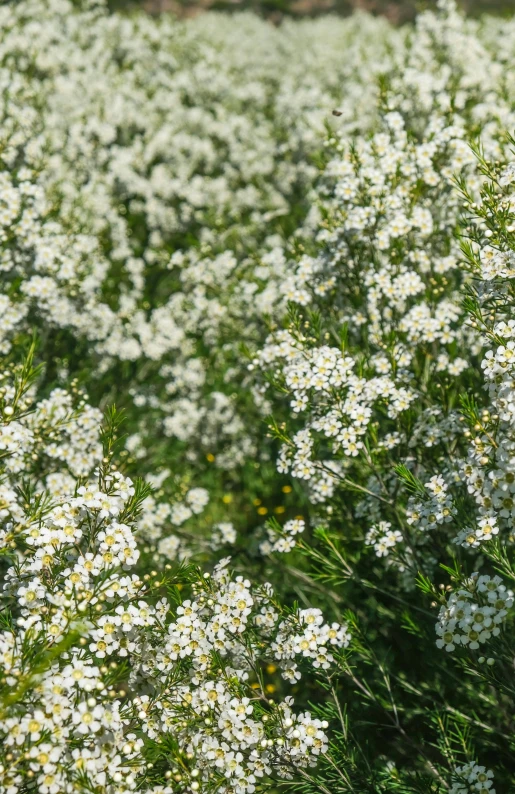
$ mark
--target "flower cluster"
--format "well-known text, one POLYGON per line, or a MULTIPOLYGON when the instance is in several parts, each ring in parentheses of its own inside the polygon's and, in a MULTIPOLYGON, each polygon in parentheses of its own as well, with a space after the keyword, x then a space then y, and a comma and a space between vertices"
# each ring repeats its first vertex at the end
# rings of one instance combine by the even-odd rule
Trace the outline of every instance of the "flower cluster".
POLYGON ((455 779, 450 789, 450 794, 469 794, 478 792, 478 794, 495 794, 495 790, 493 787, 493 772, 485 767, 472 762, 468 763, 455 769, 455 779))
MULTIPOLYGON (((312 660, 313 667, 328 670, 334 658, 328 647, 348 647, 351 638, 346 625, 332 624, 326 624, 320 610, 311 608, 299 611, 288 620, 283 622, 279 626, 279 631, 272 647, 276 656, 283 664, 289 660, 293 660, 298 656, 312 660)), ((294 681, 301 677, 297 664, 293 661, 283 670, 283 676, 288 680, 294 681)))
POLYGON ((391 551, 397 544, 402 543, 402 533, 398 530, 393 530, 390 522, 384 521, 380 521, 378 524, 373 526, 367 533, 365 543, 373 546, 377 557, 385 557, 389 555, 391 551))
MULTIPOLYGON (((270 610, 271 586, 252 592, 249 580, 231 578, 224 561, 212 574, 194 576, 192 587, 194 597, 174 607, 160 592, 167 582, 134 572, 140 555, 135 536, 135 521, 148 490, 103 462, 92 478, 56 498, 42 510, 38 509, 15 527, 10 524, 2 551, 11 559, 3 584, 4 613, 12 617, 0 635, 2 678, 0 730, 4 745, 0 781, 3 792, 24 790, 25 781, 34 779, 44 794, 83 785, 108 787, 115 792, 139 790, 153 791, 172 777, 180 790, 196 791, 200 785, 227 792, 253 792, 257 781, 273 773, 289 777, 296 768, 308 766, 327 749, 326 722, 292 710, 292 697, 276 704, 252 689, 250 680, 265 646, 271 658, 283 659, 275 635, 293 647, 292 655, 304 653, 303 640, 294 633, 297 627, 283 622, 275 629, 281 614, 270 610), (155 742, 163 746, 163 758, 156 766, 148 760, 155 742), (176 749, 170 756, 167 735, 176 749), (186 753, 187 768, 180 758, 186 753)), ((324 644, 341 644, 345 635, 341 626, 325 627, 320 612, 300 614, 298 625, 315 624, 310 641, 313 648, 316 635, 322 645, 313 663, 328 655, 324 644)), ((204 498, 190 494, 190 503, 201 504, 204 498)))
POLYGON ((269 554, 273 552, 287 552, 292 550, 296 544, 295 536, 305 531, 305 521, 301 518, 297 518, 288 521, 281 527, 274 525, 267 525, 267 539, 260 544, 260 550, 262 554, 269 554))
POLYGON ((443 525, 452 521, 454 509, 452 497, 449 492, 449 487, 442 475, 434 475, 425 485, 428 497, 422 501, 415 497, 410 499, 406 513, 407 523, 423 531, 435 529, 438 525, 443 525))
POLYGON ((102 452, 99 434, 100 411, 90 406, 75 386, 70 393, 60 388, 52 391, 48 398, 35 401, 34 374, 29 360, 23 364, 11 364, 0 372, 1 417, 0 422, 0 515, 3 522, 0 537, 4 543, 19 526, 23 528, 29 506, 19 488, 21 477, 32 477, 36 488, 56 498, 68 492, 77 478, 89 474, 100 460, 102 452))
POLYGON ((500 577, 480 576, 476 573, 465 583, 464 587, 451 594, 446 604, 440 610, 436 631, 438 635, 437 646, 448 651, 453 651, 457 645, 466 645, 472 650, 476 650, 483 644, 500 633, 500 628, 514 602, 514 593, 505 586, 500 577))
POLYGON ((354 374, 355 362, 350 357, 341 355, 340 350, 325 345, 312 351, 303 350, 301 337, 299 350, 294 337, 288 331, 282 331, 272 343, 265 345, 254 365, 263 362, 280 365, 275 374, 283 373, 286 386, 293 396, 291 406, 294 413, 300 413, 308 409, 312 417, 305 428, 296 432, 290 444, 284 444, 281 449, 278 468, 281 473, 290 471, 293 477, 308 480, 316 473, 317 461, 313 457, 313 431, 318 431, 329 440, 333 455, 341 452, 348 457, 356 457, 363 448, 362 437, 366 432, 372 417, 374 404, 380 401, 386 404, 389 417, 395 418, 400 411, 407 409, 415 395, 405 388, 396 388, 388 377, 363 378, 354 374))

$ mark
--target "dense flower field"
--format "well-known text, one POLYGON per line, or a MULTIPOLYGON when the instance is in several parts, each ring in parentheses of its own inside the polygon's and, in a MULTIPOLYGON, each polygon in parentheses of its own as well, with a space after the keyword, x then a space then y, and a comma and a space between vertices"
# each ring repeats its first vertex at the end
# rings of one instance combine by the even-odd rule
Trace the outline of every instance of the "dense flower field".
POLYGON ((286 790, 302 794, 410 792, 421 794, 507 794, 514 790, 515 410, 515 139, 515 21, 464 19, 451 0, 441 0, 411 27, 396 28, 367 14, 270 26, 256 17, 207 14, 190 21, 109 13, 103 0, 21 0, 0 5, 0 577, 0 794, 126 794, 248 794, 286 790))

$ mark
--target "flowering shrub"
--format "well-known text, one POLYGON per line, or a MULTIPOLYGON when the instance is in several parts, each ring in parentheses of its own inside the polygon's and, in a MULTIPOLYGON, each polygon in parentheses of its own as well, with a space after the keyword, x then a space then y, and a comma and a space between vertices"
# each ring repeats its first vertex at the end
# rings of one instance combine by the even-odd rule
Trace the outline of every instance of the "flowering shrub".
MULTIPOLYGON (((286 674, 301 677, 293 660, 298 655, 314 660, 313 666, 327 668, 334 659, 326 646, 341 647, 350 640, 344 626, 324 624, 320 610, 295 610, 280 621, 271 584, 255 589, 241 576, 232 579, 223 560, 211 575, 194 570, 139 576, 133 572, 140 556, 135 537, 135 521, 149 489, 109 466, 113 426, 105 431, 106 454, 91 478, 79 479, 55 500, 26 505, 21 521, 6 524, 3 551, 7 566, 3 586, 4 629, 0 636, 3 676, 1 731, 3 735, 2 789, 10 792, 34 781, 43 793, 99 786, 111 790, 154 790, 170 781, 186 790, 253 791, 257 780, 273 772, 290 778, 295 769, 309 767, 320 753, 327 751, 326 722, 312 718, 309 712, 293 713, 291 696, 277 704, 267 698, 260 685, 259 660, 264 656, 289 663, 286 674), (193 598, 169 600, 166 593, 177 594, 180 580, 189 583, 193 598)), ((16 418, 4 425, 15 436, 16 418)), ((2 465, 9 472, 11 460, 7 452, 2 465)))
POLYGON ((271 27, 251 15, 207 15, 188 21, 109 13, 101 0, 23 0, 0 7, 0 72, 3 101, 0 154, 0 548, 2 614, 0 632, 0 794, 90 791, 96 794, 200 792, 244 794, 288 787, 299 794, 508 792, 513 785, 513 623, 514 583, 515 141, 514 22, 466 19, 449 0, 400 30, 366 15, 271 27))

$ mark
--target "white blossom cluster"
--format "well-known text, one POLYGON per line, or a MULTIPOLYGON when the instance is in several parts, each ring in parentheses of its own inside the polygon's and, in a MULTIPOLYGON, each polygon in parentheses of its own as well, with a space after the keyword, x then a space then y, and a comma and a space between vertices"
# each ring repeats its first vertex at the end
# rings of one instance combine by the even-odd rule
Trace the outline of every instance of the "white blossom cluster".
POLYGON ((35 485, 43 495, 58 497, 72 489, 77 478, 89 474, 101 458, 102 452, 99 434, 100 410, 91 407, 77 389, 70 393, 61 389, 54 389, 47 398, 35 402, 35 390, 29 381, 24 381, 24 371, 20 365, 11 365, 0 371, 0 405, 1 409, 0 428, 0 515, 2 522, 0 537, 4 544, 10 536, 13 528, 24 522, 29 506, 18 488, 24 477, 32 477, 35 485))
MULTIPOLYGON (((181 559, 187 556, 189 551, 177 533, 183 525, 191 519, 202 514, 209 501, 209 492, 204 488, 192 488, 186 491, 182 497, 177 496, 174 500, 169 502, 155 497, 160 486, 172 473, 167 468, 157 475, 146 477, 155 491, 145 499, 138 522, 138 530, 140 538, 144 539, 153 545, 159 555, 166 559, 181 559)), ((226 542, 231 542, 229 537, 226 542)))
MULTIPOLYGON (((240 278, 248 260, 233 255, 258 245, 274 250, 284 226, 293 225, 297 212, 302 217, 317 169, 310 159, 323 145, 326 115, 338 104, 342 125, 363 127, 372 121, 377 94, 375 78, 382 60, 365 56, 367 52, 386 57, 391 42, 403 37, 391 27, 366 15, 334 24, 328 20, 283 26, 279 32, 252 16, 240 16, 237 29, 222 16, 208 15, 185 24, 165 17, 109 15, 104 0, 25 0, 2 7, 0 15, 2 85, 10 86, 2 115, 0 179, 1 235, 0 350, 7 351, 16 335, 33 325, 80 346, 93 377, 104 377, 118 361, 146 363, 126 388, 139 418, 143 451, 152 448, 148 430, 172 437, 178 454, 197 460, 200 453, 187 442, 198 433, 206 453, 223 446, 215 461, 223 469, 240 465, 256 451, 234 399, 234 380, 213 356, 228 313, 245 325, 255 292, 255 277, 240 278), (364 61, 358 78, 354 67, 358 54, 364 61), (234 311, 226 303, 236 287, 234 311), (253 76, 242 86, 241 73, 253 76), (200 245, 188 248, 193 236, 200 245)), ((232 340, 226 358, 237 350, 232 340)), ((260 280, 267 280, 262 261, 260 280)))
POLYGON ((366 380, 354 374, 355 362, 348 356, 344 357, 337 348, 323 346, 310 353, 298 348, 295 339, 285 330, 274 344, 266 345, 259 358, 268 364, 275 363, 281 365, 276 374, 283 373, 286 385, 293 395, 291 406, 294 413, 301 413, 309 407, 312 417, 308 425, 294 435, 292 443, 283 445, 280 452, 278 468, 280 472, 291 471, 293 477, 309 480, 316 472, 317 464, 313 457, 313 431, 318 431, 330 440, 333 453, 341 451, 348 457, 357 456, 363 447, 361 437, 365 434, 373 413, 374 403, 381 401, 387 405, 388 415, 395 418, 399 412, 408 407, 414 395, 404 388, 397 388, 388 377, 380 376, 366 380))
POLYGON ((501 529, 510 533, 515 512, 512 466, 515 451, 513 387, 513 368, 511 361, 513 344, 511 340, 513 321, 501 321, 494 324, 495 338, 503 343, 487 351, 481 365, 485 376, 488 393, 488 405, 484 408, 469 450, 468 458, 463 468, 463 479, 477 506, 477 527, 472 531, 465 527, 456 538, 462 545, 477 547, 482 541, 492 539, 501 529))
POLYGON ((319 609, 310 608, 299 611, 289 619, 280 623, 278 633, 272 646, 275 656, 285 667, 283 671, 283 677, 293 682, 301 678, 301 674, 294 659, 298 656, 312 660, 312 664, 315 669, 328 670, 334 661, 334 657, 329 647, 348 647, 351 637, 346 626, 335 623, 331 625, 324 623, 324 617, 319 609))
MULTIPOLYGON (((204 587, 198 600, 185 600, 177 610, 176 619, 169 623, 163 646, 141 662, 141 672, 135 672, 135 681, 165 681, 171 664, 187 659, 190 668, 189 681, 177 684, 162 701, 154 718, 147 717, 143 729, 151 737, 171 732, 194 754, 199 784, 216 779, 223 790, 232 785, 237 792, 253 791, 257 779, 271 773, 273 767, 279 767, 287 775, 289 766, 310 764, 310 758, 327 750, 327 740, 323 730, 327 725, 305 713, 297 716, 291 710, 291 697, 266 713, 260 706, 259 699, 237 696, 235 682, 246 682, 252 669, 249 664, 255 651, 245 636, 252 622, 266 631, 265 635, 273 628, 278 616, 268 606, 272 590, 266 587, 261 594, 251 591, 249 581, 240 576, 234 580, 227 574, 226 561, 222 561, 204 587), (213 653, 227 660, 223 675, 214 676, 213 653), (195 715, 204 715, 204 719, 197 721, 195 715), (253 616, 253 612, 258 606, 261 610, 253 616)), ((282 659, 275 642, 270 644, 270 651, 277 660, 282 659)), ((288 638, 293 635, 294 627, 289 627, 288 638)), ((336 625, 338 637, 344 629, 336 625)), ((283 630, 282 623, 279 627, 279 636, 283 630)))
MULTIPOLYGON (((266 644, 270 658, 284 658, 275 637, 292 647, 287 660, 302 655, 328 666, 327 644, 340 645, 349 639, 344 626, 326 626, 319 610, 303 611, 296 622, 280 622, 280 613, 270 609, 271 586, 253 592, 249 581, 228 574, 225 562, 193 583, 194 600, 187 599, 174 609, 164 596, 157 599, 161 582, 134 572, 140 555, 135 536, 135 521, 144 493, 138 495, 139 486, 103 462, 93 478, 75 481, 75 487, 9 529, 1 547, 11 563, 5 574, 2 597, 5 615, 9 609, 13 620, 0 634, 2 681, 12 692, 2 700, 0 727, 4 751, 0 772, 1 791, 8 793, 24 790, 25 782, 33 779, 44 794, 75 790, 77 786, 106 787, 112 791, 156 790, 144 782, 154 764, 146 760, 150 739, 165 747, 168 733, 188 761, 186 767, 166 751, 158 773, 164 784, 173 777, 174 789, 196 791, 201 784, 227 792, 253 792, 257 780, 273 773, 290 777, 296 767, 308 766, 327 749, 326 722, 293 712, 291 697, 277 705, 251 688, 249 680, 266 644), (321 645, 316 655, 306 651, 297 626, 313 626, 309 635, 310 648, 321 645)), ((198 493, 190 502, 201 503, 204 496, 198 493)))
POLYGON ((260 550, 262 554, 270 554, 273 552, 289 552, 295 547, 296 543, 295 536, 304 532, 305 528, 305 521, 301 518, 296 518, 285 522, 283 526, 279 528, 275 526, 267 526, 267 539, 260 544, 260 550))
POLYGON ((490 639, 499 635, 502 624, 514 602, 514 593, 505 586, 499 576, 480 575, 476 573, 466 582, 464 587, 451 594, 446 605, 441 607, 436 630, 438 636, 437 646, 449 652, 455 650, 457 645, 465 645, 474 651, 490 639))
MULTIPOLYGON (((263 223, 288 212, 289 192, 308 186, 314 172, 306 157, 323 131, 324 114, 333 105, 344 75, 352 68, 355 47, 351 44, 356 28, 361 30, 360 48, 370 38, 383 50, 396 31, 367 17, 332 28, 328 22, 286 28, 276 34, 256 19, 243 17, 237 35, 227 19, 208 15, 190 24, 144 17, 108 16, 103 2, 81 2, 78 8, 63 0, 26 0, 3 8, 0 22, 3 32, 0 56, 5 75, 18 66, 17 84, 11 93, 2 159, 14 172, 3 173, 3 225, 37 246, 27 293, 49 299, 52 320, 62 325, 75 321, 63 292, 83 292, 95 300, 100 326, 93 330, 109 354, 131 359, 142 355, 159 358, 179 332, 168 312, 157 312, 162 324, 157 339, 150 333, 155 324, 136 303, 143 296, 147 269, 169 265, 160 248, 180 232, 200 228, 205 244, 222 234, 257 234, 263 223), (74 221, 80 206, 81 221, 92 235, 76 239, 70 251, 59 224, 45 223, 47 241, 35 239, 40 221, 49 213, 48 190, 59 198, 61 218, 74 221), (115 310, 95 291, 114 263, 121 267, 120 280, 124 296, 115 310), (129 228, 127 213, 140 217, 149 233, 148 247, 129 228), (97 236, 107 233, 113 248, 106 257, 99 256, 97 236), (253 74, 252 86, 237 84, 241 68, 253 74), (262 58, 264 47, 274 58, 262 58), (59 316, 57 304, 68 311, 59 316), (16 167, 21 156, 25 167, 16 167)), ((349 125, 356 121, 351 95, 347 95, 344 114, 349 125)), ((365 73, 353 90, 362 99, 369 83, 365 73)), ((5 256, 3 271, 26 263, 5 256)), ((373 101, 373 81, 368 90, 373 101)))
POLYGON ((378 524, 373 526, 367 533, 365 543, 373 546, 376 556, 381 557, 387 557, 391 551, 398 544, 403 542, 402 533, 398 530, 392 529, 391 523, 386 521, 380 521, 378 524))
MULTIPOLYGON (((349 480, 367 456, 368 443, 387 451, 405 443, 414 449, 421 436, 428 447, 455 435, 458 417, 444 413, 424 396, 429 379, 456 379, 468 369, 470 352, 478 350, 478 342, 466 325, 459 291, 464 279, 459 244, 453 232, 462 210, 462 199, 453 181, 456 174, 465 176, 472 192, 479 188, 480 178, 468 140, 480 114, 489 119, 482 145, 493 159, 500 154, 502 127, 498 116, 509 122, 511 110, 503 103, 489 106, 476 75, 472 75, 465 55, 469 46, 484 60, 492 97, 501 89, 495 55, 476 38, 472 27, 448 4, 441 4, 441 15, 422 14, 403 57, 402 69, 393 69, 383 108, 378 108, 379 132, 334 138, 322 189, 323 215, 315 229, 317 246, 314 254, 303 253, 292 264, 285 298, 300 308, 284 316, 253 361, 252 370, 263 371, 291 396, 290 414, 279 458, 279 471, 290 471, 294 477, 316 481, 320 471, 343 466, 336 481, 349 480), (443 53, 455 66, 455 72, 436 69, 443 53), (349 330, 338 348, 333 341, 345 324, 349 330), (416 416, 406 433, 403 414, 416 416)), ((372 473, 365 487, 390 499, 385 480, 372 473)), ((335 488, 328 486, 327 495, 331 499, 335 488)))
POLYGON ((230 522, 221 522, 214 525, 211 540, 211 547, 215 550, 226 544, 234 544, 237 538, 237 534, 233 524, 230 522))
POLYGON ((493 772, 485 767, 477 764, 474 762, 470 762, 454 769, 456 778, 449 789, 450 794, 488 794, 495 794, 496 790, 493 786, 493 772))
MULTIPOLYGON (((477 244, 475 252, 477 274, 481 276, 479 296, 481 305, 495 304, 495 310, 479 325, 473 320, 477 335, 484 345, 481 363, 482 385, 487 398, 482 407, 473 406, 465 436, 468 442, 466 456, 454 455, 448 470, 433 476, 425 485, 426 493, 424 499, 417 496, 410 498, 407 511, 407 523, 419 529, 432 529, 447 524, 459 530, 453 541, 469 549, 479 549, 485 543, 499 537, 511 541, 513 519, 515 513, 512 495, 515 491, 512 472, 515 444, 512 404, 513 392, 513 339, 515 326, 511 318, 510 275, 500 271, 494 275, 483 271, 484 251, 490 252, 494 250, 490 242, 493 234, 487 227, 481 231, 485 245, 477 244), (460 519, 457 500, 463 492, 463 487, 474 506, 473 523, 460 519)), ((500 180, 503 184, 505 195, 495 199, 495 206, 512 213, 511 181, 502 175, 510 172, 509 166, 501 172, 500 180)), ((493 209, 484 204, 489 201, 486 193, 481 204, 477 203, 473 209, 480 223, 494 215, 493 209)), ((509 252, 511 243, 506 237, 509 233, 499 232, 496 249, 500 253, 509 252)), ((449 438, 456 437, 456 425, 454 421, 449 438)))
POLYGON ((423 531, 434 529, 438 526, 451 522, 455 511, 452 497, 449 491, 449 486, 442 475, 435 475, 424 485, 427 492, 427 498, 423 500, 415 498, 410 499, 406 513, 407 523, 423 531))

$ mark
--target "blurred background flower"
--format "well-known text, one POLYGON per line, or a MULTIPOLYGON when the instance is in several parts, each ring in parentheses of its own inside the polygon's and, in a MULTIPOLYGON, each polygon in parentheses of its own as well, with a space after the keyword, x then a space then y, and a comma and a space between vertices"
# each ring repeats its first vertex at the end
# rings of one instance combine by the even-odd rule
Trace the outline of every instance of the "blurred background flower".
MULTIPOLYGON (((436 0, 110 0, 109 4, 112 9, 126 9, 143 8, 153 14, 171 12, 179 16, 193 16, 205 10, 236 11, 251 10, 278 23, 283 16, 316 16, 328 13, 347 15, 358 9, 387 17, 393 23, 400 24, 414 19, 418 12, 436 7, 436 0)), ((515 0, 460 0, 459 5, 470 15, 485 13, 510 14, 515 10, 515 0)))

